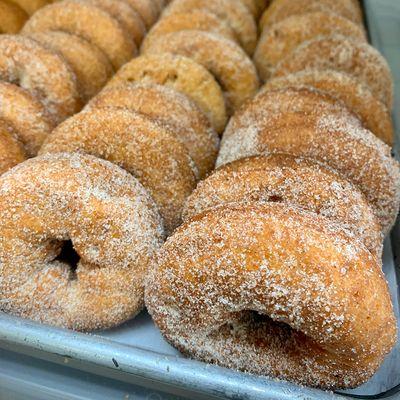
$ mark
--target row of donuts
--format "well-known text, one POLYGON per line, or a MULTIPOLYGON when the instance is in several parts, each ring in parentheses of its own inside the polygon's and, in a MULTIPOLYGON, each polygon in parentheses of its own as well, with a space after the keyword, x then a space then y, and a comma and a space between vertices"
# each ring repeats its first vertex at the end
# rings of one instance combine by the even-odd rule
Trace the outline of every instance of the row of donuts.
POLYGON ((198 185, 187 201, 183 213, 184 223, 166 240, 147 279, 145 303, 154 321, 166 339, 186 355, 222 366, 326 389, 351 388, 366 382, 375 372, 396 343, 397 328, 388 286, 382 271, 382 240, 395 222, 400 202, 400 167, 391 155, 391 148, 380 139, 393 143, 390 113, 392 86, 390 71, 384 59, 365 41, 358 1, 296 1, 274 0, 261 19, 262 33, 254 57, 261 77, 268 80, 257 95, 236 110, 225 129, 215 171, 198 185), (290 66, 297 74, 281 73, 290 66))

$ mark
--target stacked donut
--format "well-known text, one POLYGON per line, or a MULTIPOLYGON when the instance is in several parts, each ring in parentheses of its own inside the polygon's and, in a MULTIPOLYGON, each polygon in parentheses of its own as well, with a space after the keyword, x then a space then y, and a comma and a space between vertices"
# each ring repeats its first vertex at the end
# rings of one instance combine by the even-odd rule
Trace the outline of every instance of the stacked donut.
MULTIPOLYGON (((34 13, 26 23, 20 35, 0 35, 0 113, 1 127, 0 146, 5 149, 0 155, 0 174, 25 159, 36 155, 45 138, 63 120, 76 112, 103 87, 116 70, 136 54, 147 29, 151 27, 158 17, 163 4, 160 0, 66 0, 44 6, 34 13)), ((28 7, 31 13, 43 5, 43 1, 20 2, 28 7)))
POLYGON ((369 379, 396 343, 396 324, 391 300, 381 263, 382 241, 396 219, 400 201, 400 166, 391 156, 392 131, 389 111, 392 100, 392 85, 390 71, 385 61, 366 41, 358 2, 353 0, 274 0, 261 19, 262 33, 253 58, 265 85, 254 98, 248 101, 235 112, 225 129, 217 162, 218 169, 198 185, 186 204, 183 214, 184 222, 164 244, 147 279, 145 300, 149 312, 167 340, 185 354, 201 360, 252 373, 286 379, 297 383, 328 389, 355 387, 369 379))

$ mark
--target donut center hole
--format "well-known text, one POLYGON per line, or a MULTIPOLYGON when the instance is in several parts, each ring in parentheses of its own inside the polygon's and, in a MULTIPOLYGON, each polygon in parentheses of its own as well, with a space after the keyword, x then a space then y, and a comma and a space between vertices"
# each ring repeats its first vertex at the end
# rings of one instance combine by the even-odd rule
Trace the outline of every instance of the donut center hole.
POLYGON ((71 279, 76 279, 76 271, 80 260, 80 256, 79 255, 74 248, 71 240, 65 240, 67 241, 63 241, 61 245, 61 249, 58 255, 55 259, 55 261, 58 261, 69 265, 71 272, 71 279))
POLYGON ((283 197, 282 197, 278 195, 271 195, 270 197, 269 195, 268 202, 272 202, 276 203, 279 202, 283 202, 283 197))

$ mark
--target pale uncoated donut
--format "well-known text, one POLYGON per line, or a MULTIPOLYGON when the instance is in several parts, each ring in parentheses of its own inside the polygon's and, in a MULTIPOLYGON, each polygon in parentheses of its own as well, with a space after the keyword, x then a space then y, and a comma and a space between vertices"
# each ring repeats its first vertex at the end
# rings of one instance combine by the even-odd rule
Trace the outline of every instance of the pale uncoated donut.
POLYGON ((357 386, 369 379, 396 343, 396 322, 388 288, 379 262, 359 241, 351 237, 341 227, 320 216, 282 204, 276 203, 267 205, 227 205, 199 215, 179 228, 167 241, 158 254, 156 264, 151 270, 146 283, 145 303, 154 321, 168 341, 185 354, 207 362, 260 375, 282 378, 301 384, 329 389, 357 386))
POLYGON ((18 33, 28 18, 28 15, 18 6, 10 1, 6 0, 0 0, 0 34, 5 33, 13 34, 14 33, 18 33))
POLYGON ((13 128, 0 119, 0 175, 7 171, 16 165, 22 162, 26 159, 26 155, 24 149, 22 145, 14 134, 13 128))
POLYGON ((143 307, 143 280, 149 266, 149 261, 161 245, 163 237, 160 218, 153 200, 135 178, 111 163, 86 155, 57 154, 31 159, 21 164, 0 178, 0 212, 2 223, 0 229, 0 288, 2 295, 0 307, 2 311, 48 324, 85 331, 113 327, 135 316, 143 307), (67 262, 56 259, 61 250, 62 241, 71 240, 74 248, 80 257, 75 274, 67 262))
POLYGON ((154 199, 164 220, 166 231, 171 232, 179 223, 184 202, 195 186, 196 182, 195 166, 192 161, 185 146, 174 136, 161 126, 152 121, 146 116, 123 109, 110 107, 105 109, 92 109, 73 116, 57 127, 47 139, 41 149, 40 154, 63 152, 78 152, 90 154, 110 161, 118 165, 134 175, 150 193, 154 199))

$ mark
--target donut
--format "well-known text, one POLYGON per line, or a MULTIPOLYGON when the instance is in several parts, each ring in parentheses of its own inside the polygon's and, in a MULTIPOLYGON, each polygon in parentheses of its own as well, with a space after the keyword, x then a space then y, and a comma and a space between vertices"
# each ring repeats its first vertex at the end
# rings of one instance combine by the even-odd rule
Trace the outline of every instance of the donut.
POLYGON ((41 8, 45 6, 50 2, 47 0, 11 0, 15 3, 25 11, 28 15, 32 15, 34 13, 40 8, 41 8))
POLYGON ((272 74, 277 64, 294 50, 300 44, 311 39, 322 35, 341 34, 361 41, 365 41, 365 33, 360 27, 349 20, 333 13, 321 12, 314 12, 298 15, 294 15, 283 20, 264 29, 263 33, 258 43, 254 56, 254 61, 262 80, 266 81, 272 74))
POLYGON ((269 80, 262 88, 261 91, 289 87, 296 87, 309 86, 325 92, 334 97, 344 102, 348 108, 356 114, 363 123, 363 125, 388 145, 392 146, 394 141, 393 125, 390 113, 386 106, 378 99, 374 96, 369 88, 355 77, 343 72, 332 70, 306 70, 269 80))
POLYGON ((291 16, 301 14, 318 11, 331 12, 339 15, 350 20, 355 23, 362 25, 362 17, 350 0, 298 0, 294 1, 290 0, 274 0, 268 8, 264 12, 259 23, 261 33, 266 27, 281 21, 291 16))
POLYGON ((18 35, 0 35, 0 80, 16 84, 27 90, 35 97, 39 99, 54 118, 58 122, 72 114, 78 112, 81 106, 75 75, 63 57, 44 47, 32 39, 18 35))
POLYGON ((218 34, 230 40, 237 41, 234 33, 227 23, 211 13, 202 11, 192 11, 194 12, 178 13, 174 13, 161 18, 148 34, 142 44, 141 49, 142 54, 146 52, 146 48, 151 47, 151 41, 158 37, 166 34, 183 30, 196 30, 205 31, 218 34))
POLYGON ((165 0, 152 0, 153 2, 156 6, 159 14, 162 12, 165 6, 165 0))
POLYGON ((132 176, 111 163, 87 155, 71 154, 45 155, 26 161, 0 177, 0 214, 2 219, 0 249, 0 289, 2 294, 1 311, 47 324, 83 331, 88 331, 113 327, 135 316, 143 307, 144 276, 146 275, 150 260, 161 245, 163 236, 161 221, 154 202, 139 182, 132 176), (69 246, 77 254, 78 262, 74 262, 67 252, 69 246))
POLYGON ((274 153, 267 156, 251 157, 237 160, 218 169, 206 179, 200 182, 187 201, 183 213, 183 221, 187 220, 209 209, 222 204, 241 202, 260 202, 264 203, 281 202, 298 207, 323 216, 339 224, 364 243, 365 247, 377 256, 381 256, 383 239, 380 225, 371 207, 362 193, 353 185, 330 168, 308 159, 300 158, 287 154, 274 153))
POLYGON ((349 388, 359 385, 369 379, 381 364, 396 342, 396 322, 387 284, 378 261, 362 244, 339 225, 325 218, 282 203, 263 204, 231 204, 202 213, 178 228, 161 249, 146 281, 145 303, 155 323, 167 340, 185 355, 211 363, 259 375, 284 379, 300 384, 328 389, 349 388))
POLYGON ((102 9, 86 2, 81 2, 77 0, 63 0, 63 1, 51 4, 37 11, 29 20, 25 25, 22 32, 28 35, 33 33, 51 31, 62 31, 77 35, 99 47, 110 60, 115 70, 119 68, 136 54, 137 49, 134 42, 130 36, 117 20, 102 9))
POLYGON ((376 98, 380 100, 391 110, 393 103, 393 84, 391 72, 389 66, 383 56, 374 48, 367 43, 352 40, 339 35, 334 35, 315 39, 304 43, 298 47, 289 55, 279 63, 274 72, 273 77, 282 76, 307 69, 331 69, 347 73, 354 76, 369 87, 376 98))
POLYGON ((151 44, 146 50, 146 54, 157 54, 165 52, 182 55, 191 58, 205 67, 214 75, 221 86, 227 103, 228 114, 232 114, 238 107, 255 94, 258 89, 259 83, 256 70, 253 64, 244 51, 235 43, 218 35, 206 32, 191 30, 186 30, 167 34, 159 37, 151 42, 151 44))
POLYGON ((287 89, 268 91, 257 96, 232 118, 226 129, 217 161, 217 166, 248 156, 282 152, 313 159, 328 165, 360 189, 374 209, 384 233, 388 233, 395 220, 398 212, 400 200, 400 175, 399 164, 391 157, 390 148, 369 131, 364 128, 359 120, 343 105, 328 95, 306 88, 299 89, 287 88, 287 89))
POLYGON ((98 93, 101 88, 105 85, 113 73, 113 68, 107 57, 95 46, 89 42, 75 35, 59 31, 47 31, 49 32, 35 33, 29 36, 41 44, 61 54, 69 64, 75 73, 77 80, 79 92, 84 103, 98 93))
POLYGON ((0 175, 4 173, 16 165, 22 162, 26 159, 26 155, 24 149, 22 145, 14 134, 12 127, 7 124, 0 118, 0 175))
POLYGON ((28 18, 28 15, 18 6, 10 1, 6 0, 0 0, 0 34, 5 33, 13 34, 14 33, 18 33, 28 18))
POLYGON ((214 14, 219 18, 227 23, 233 30, 239 42, 248 54, 253 54, 257 41, 257 28, 253 17, 241 0, 215 0, 211 1, 207 0, 176 0, 164 11, 164 15, 168 15, 173 13, 190 12, 197 10, 206 11, 214 14))
POLYGON ((122 0, 126 3, 137 13, 138 13, 142 20, 145 25, 146 30, 150 29, 152 25, 156 22, 160 12, 159 5, 156 4, 156 1, 150 0, 122 0))
POLYGON ((87 108, 122 107, 145 115, 150 118, 159 122, 169 131, 178 137, 186 147, 199 172, 199 177, 202 178, 214 168, 219 146, 219 140, 217 134, 211 127, 208 120, 195 104, 184 95, 168 87, 152 84, 137 84, 113 86, 104 90, 89 103, 87 108))
POLYGON ((186 148, 178 139, 159 124, 153 122, 144 115, 123 109, 110 107, 106 108, 93 109, 77 114, 60 124, 47 139, 40 150, 40 154, 64 152, 77 152, 90 154, 111 161, 129 172, 138 179, 153 197, 163 218, 166 232, 170 232, 180 223, 182 210, 184 202, 196 185, 196 174, 195 167, 186 148))
POLYGON ((214 78, 203 66, 188 58, 166 53, 141 56, 135 58, 121 68, 118 72, 110 81, 107 86, 120 85, 127 82, 142 82, 155 83, 170 87, 184 94, 196 104, 206 115, 218 133, 220 133, 224 130, 227 120, 224 98, 220 87, 214 78))
POLYGON ((9 83, 0 81, 0 119, 9 124, 13 129, 14 134, 23 146, 25 151, 28 156, 35 156, 39 150, 46 136, 49 135, 55 126, 54 122, 42 104, 26 90, 9 83))

